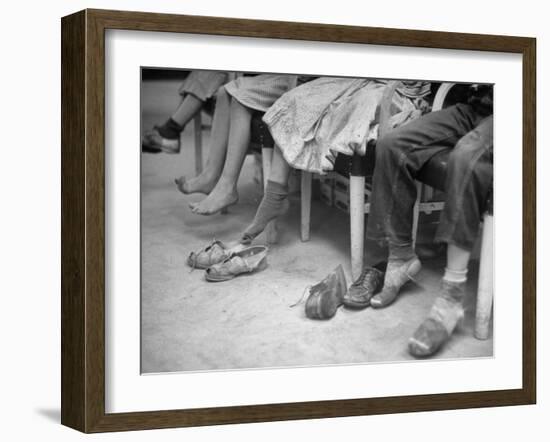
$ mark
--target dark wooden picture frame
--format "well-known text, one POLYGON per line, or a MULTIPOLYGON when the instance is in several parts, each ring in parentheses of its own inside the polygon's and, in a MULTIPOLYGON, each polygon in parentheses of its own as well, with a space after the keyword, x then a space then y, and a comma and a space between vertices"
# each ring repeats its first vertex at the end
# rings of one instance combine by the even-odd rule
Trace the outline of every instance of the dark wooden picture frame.
POLYGON ((333 417, 528 404, 536 402, 536 49, 536 40, 532 38, 315 24, 99 10, 84 10, 62 19, 62 363, 62 424, 86 432, 97 432, 333 417), (105 29, 136 30, 349 43, 500 52, 521 54, 523 66, 523 304, 523 383, 520 389, 291 403, 109 414, 105 412, 105 126, 105 29))

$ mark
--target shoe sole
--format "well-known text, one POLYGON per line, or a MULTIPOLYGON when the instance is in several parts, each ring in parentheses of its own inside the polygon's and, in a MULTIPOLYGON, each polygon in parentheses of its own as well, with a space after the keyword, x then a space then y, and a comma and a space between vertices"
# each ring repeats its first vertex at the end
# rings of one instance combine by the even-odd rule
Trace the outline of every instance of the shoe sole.
POLYGON ((365 303, 361 303, 353 301, 351 301, 343 300, 343 305, 347 308, 355 310, 358 310, 366 308, 370 306, 370 299, 369 301, 365 303))
POLYGON ((256 268, 250 272, 244 272, 238 273, 234 275, 220 276, 214 276, 210 275, 205 271, 205 277, 206 281, 211 282, 222 282, 230 280, 242 275, 252 275, 260 271, 264 270, 267 266, 267 259, 264 258, 260 263, 257 268, 256 268))

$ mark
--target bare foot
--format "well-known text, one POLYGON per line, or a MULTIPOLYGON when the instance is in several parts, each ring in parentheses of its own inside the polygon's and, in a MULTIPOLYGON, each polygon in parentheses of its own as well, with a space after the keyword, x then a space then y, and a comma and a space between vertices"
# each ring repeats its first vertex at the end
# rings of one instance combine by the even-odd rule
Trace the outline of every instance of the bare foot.
POLYGON ((174 180, 179 191, 185 194, 202 193, 208 195, 214 188, 218 179, 213 178, 205 173, 201 173, 199 176, 189 179, 188 180, 184 175, 174 180))
POLYGON ((203 200, 197 203, 190 203, 189 206, 193 213, 204 215, 210 215, 218 212, 224 208, 234 204, 237 202, 239 197, 235 188, 229 189, 225 188, 222 186, 216 186, 212 192, 203 200))

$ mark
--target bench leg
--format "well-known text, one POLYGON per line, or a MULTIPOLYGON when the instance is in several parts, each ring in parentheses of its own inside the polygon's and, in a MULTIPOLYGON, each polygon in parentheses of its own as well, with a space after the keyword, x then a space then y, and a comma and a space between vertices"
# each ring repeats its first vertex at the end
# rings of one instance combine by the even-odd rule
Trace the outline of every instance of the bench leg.
MULTIPOLYGON (((262 161, 264 188, 264 192, 266 187, 270 174, 273 151, 273 148, 262 148, 262 161)), ((278 238, 277 229, 277 220, 272 220, 267 226, 265 230, 266 234, 267 242, 271 244, 277 243, 278 238)))
POLYGON ((195 116, 193 120, 194 122, 194 138, 195 160, 195 172, 197 176, 201 174, 202 170, 203 163, 202 148, 202 116, 200 110, 195 116))
POLYGON ((491 317, 493 298, 493 235, 494 231, 493 220, 493 215, 485 214, 484 216, 483 229, 481 243, 479 275, 476 314, 474 335, 477 339, 484 340, 489 338, 489 326, 491 317))
POLYGON ((311 206, 312 180, 312 173, 303 171, 301 173, 301 240, 304 242, 309 241, 310 237, 310 228, 311 206))
POLYGON ((351 247, 351 268, 353 282, 359 277, 363 269, 364 249, 365 193, 365 176, 362 159, 359 155, 355 154, 352 159, 352 163, 350 177, 350 225, 351 247))

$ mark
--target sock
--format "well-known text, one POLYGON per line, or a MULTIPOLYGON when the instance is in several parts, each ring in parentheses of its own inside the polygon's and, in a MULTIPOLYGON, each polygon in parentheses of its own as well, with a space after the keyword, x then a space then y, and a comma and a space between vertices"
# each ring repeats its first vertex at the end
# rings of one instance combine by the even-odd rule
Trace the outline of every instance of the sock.
POLYGON ((389 243, 389 256, 384 278, 384 283, 382 291, 374 296, 370 301, 372 308, 382 308, 387 306, 395 300, 402 286, 413 277, 420 272, 421 264, 413 250, 412 243, 398 244, 389 243))
POLYGON ((268 180, 264 193, 264 195, 256 213, 254 220, 246 229, 242 236, 242 242, 246 243, 250 242, 263 231, 269 222, 279 216, 285 213, 288 209, 289 204, 288 199, 288 185, 268 180))
POLYGON ((466 281, 467 279, 467 272, 468 272, 467 268, 462 270, 454 270, 447 268, 445 268, 445 272, 443 278, 446 281, 457 283, 461 283, 466 281))
POLYGON ((388 244, 389 248, 389 261, 400 261, 404 262, 409 260, 416 256, 412 247, 412 243, 396 244, 391 242, 388 244))
POLYGON ((178 139, 180 135, 184 128, 184 127, 175 122, 172 118, 169 118, 163 125, 155 127, 161 136, 168 139, 178 139))

